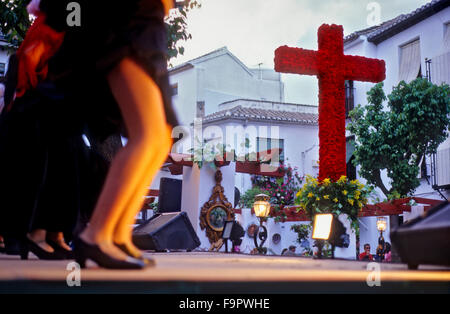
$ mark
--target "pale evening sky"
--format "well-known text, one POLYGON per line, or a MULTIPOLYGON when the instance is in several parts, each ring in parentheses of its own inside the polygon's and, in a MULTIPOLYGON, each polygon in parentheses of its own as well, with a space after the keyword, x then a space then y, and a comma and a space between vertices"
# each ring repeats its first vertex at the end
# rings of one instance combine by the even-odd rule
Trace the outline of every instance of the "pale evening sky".
MULTIPOLYGON (((283 45, 308 49, 317 49, 317 29, 323 23, 344 25, 344 35, 369 27, 367 19, 370 12, 367 7, 370 2, 379 4, 381 21, 389 20, 401 14, 410 13, 431 0, 271 0, 201 0, 202 8, 193 10, 188 16, 188 27, 193 39, 183 43, 186 50, 184 55, 171 62, 176 65, 225 46, 250 68, 257 68, 260 62, 263 68, 273 68, 274 49, 283 45)), ((312 104, 317 105, 317 81, 315 77, 283 74, 282 79, 285 84, 285 102, 312 104)))

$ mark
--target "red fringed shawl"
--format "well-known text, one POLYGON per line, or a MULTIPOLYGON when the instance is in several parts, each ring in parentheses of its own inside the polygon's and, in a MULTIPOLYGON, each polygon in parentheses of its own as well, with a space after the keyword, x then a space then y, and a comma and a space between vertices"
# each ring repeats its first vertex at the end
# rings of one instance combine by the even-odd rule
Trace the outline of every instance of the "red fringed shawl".
POLYGON ((18 66, 18 81, 16 89, 16 97, 22 97, 27 90, 37 87, 38 82, 46 78, 48 71, 48 61, 57 51, 60 47, 64 38, 64 32, 57 32, 50 27, 45 23, 46 17, 44 14, 40 14, 29 29, 24 39, 17 52, 18 66))

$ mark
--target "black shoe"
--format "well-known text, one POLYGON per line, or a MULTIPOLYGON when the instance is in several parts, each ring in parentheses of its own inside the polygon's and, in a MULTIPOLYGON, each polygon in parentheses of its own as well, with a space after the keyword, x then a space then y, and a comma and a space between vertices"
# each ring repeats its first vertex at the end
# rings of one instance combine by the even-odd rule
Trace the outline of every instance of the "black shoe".
POLYGON ((126 254, 131 257, 139 260, 143 262, 144 262, 147 267, 154 266, 155 266, 156 263, 155 262, 153 259, 145 258, 142 254, 138 256, 137 256, 131 252, 125 244, 122 244, 114 243, 115 245, 116 246, 126 254))
POLYGON ((5 253, 6 251, 6 249, 4 241, 0 241, 0 253, 5 253))
POLYGON ((80 265, 81 268, 86 268, 86 259, 91 259, 101 267, 111 269, 142 269, 146 266, 142 261, 129 257, 125 260, 120 260, 112 257, 101 251, 98 245, 92 245, 85 242, 79 238, 74 238, 74 253, 76 262, 80 265))
POLYGON ((43 249, 37 244, 33 241, 27 237, 24 237, 26 238, 22 241, 20 251, 20 255, 22 260, 27 260, 28 258, 28 253, 31 252, 35 255, 40 259, 43 260, 63 260, 64 256, 56 251, 52 252, 49 252, 43 249))
POLYGON ((73 251, 71 251, 67 250, 62 247, 56 242, 52 240, 47 239, 46 241, 55 251, 66 259, 70 260, 75 258, 74 255, 73 251))

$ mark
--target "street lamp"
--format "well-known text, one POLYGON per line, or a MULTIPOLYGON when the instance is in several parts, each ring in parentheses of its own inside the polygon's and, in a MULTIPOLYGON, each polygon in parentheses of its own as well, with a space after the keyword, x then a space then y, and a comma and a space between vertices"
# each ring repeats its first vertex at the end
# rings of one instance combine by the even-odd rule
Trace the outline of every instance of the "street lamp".
POLYGON ((258 229, 254 235, 254 240, 255 246, 260 253, 262 250, 262 246, 267 238, 267 228, 263 224, 264 219, 267 218, 270 212, 270 205, 269 201, 270 197, 265 194, 259 194, 255 196, 255 201, 253 206, 255 214, 259 219, 260 225, 258 229), (258 237, 261 242, 258 245, 258 237))
POLYGON ((383 242, 384 244, 383 232, 386 230, 387 226, 387 221, 386 217, 378 217, 377 220, 376 224, 377 226, 377 230, 380 232, 379 243, 383 242))

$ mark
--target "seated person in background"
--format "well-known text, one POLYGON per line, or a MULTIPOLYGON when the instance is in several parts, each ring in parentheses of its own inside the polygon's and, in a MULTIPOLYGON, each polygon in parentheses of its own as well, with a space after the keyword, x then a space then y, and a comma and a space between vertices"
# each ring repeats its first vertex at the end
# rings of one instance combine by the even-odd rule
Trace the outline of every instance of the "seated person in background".
POLYGON ((364 243, 364 252, 359 255, 359 260, 362 261, 373 261, 373 257, 370 253, 370 244, 366 243, 365 245, 364 243))
POLYGON ((296 252, 295 254, 296 248, 294 245, 290 245, 292 246, 289 246, 289 250, 286 251, 282 254, 285 256, 297 256, 296 252))
POLYGON ((391 252, 391 244, 389 242, 385 242, 384 247, 384 261, 386 262, 390 262, 392 261, 391 252))

